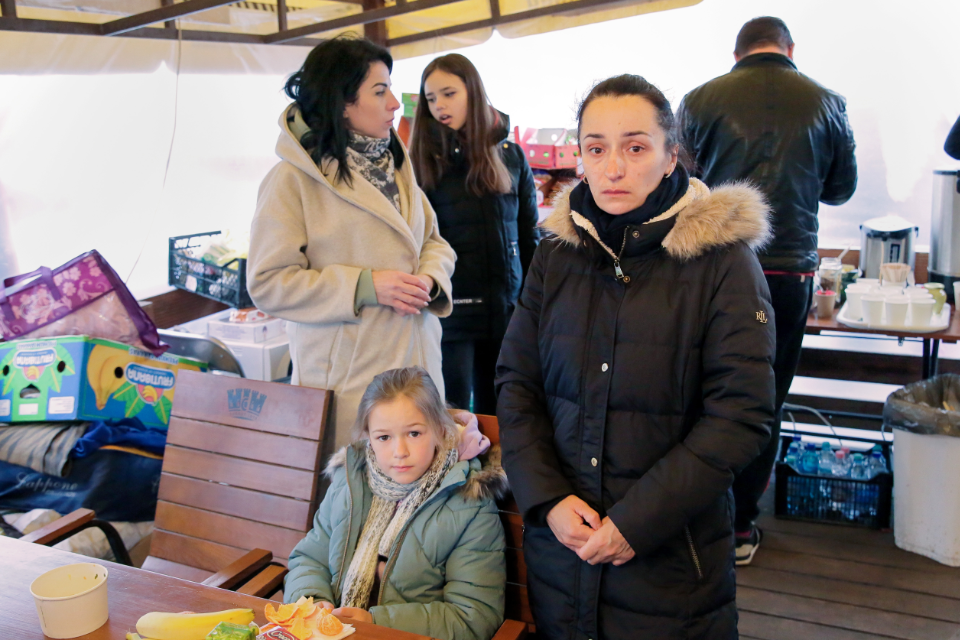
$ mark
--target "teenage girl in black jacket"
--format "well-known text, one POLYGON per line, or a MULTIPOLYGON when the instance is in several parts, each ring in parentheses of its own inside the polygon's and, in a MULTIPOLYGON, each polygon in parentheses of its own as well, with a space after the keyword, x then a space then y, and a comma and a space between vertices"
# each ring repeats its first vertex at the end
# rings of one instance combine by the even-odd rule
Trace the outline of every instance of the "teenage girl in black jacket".
POLYGON ((536 193, 532 173, 520 147, 505 140, 509 129, 508 118, 490 106, 480 77, 474 65, 462 55, 450 54, 431 61, 422 74, 419 104, 411 138, 410 154, 417 179, 435 210, 441 233, 456 251, 458 258, 453 280, 454 312, 442 321, 443 373, 448 403, 468 409, 472 391, 474 398, 473 412, 491 414, 497 411, 493 380, 501 342, 539 238, 536 193))

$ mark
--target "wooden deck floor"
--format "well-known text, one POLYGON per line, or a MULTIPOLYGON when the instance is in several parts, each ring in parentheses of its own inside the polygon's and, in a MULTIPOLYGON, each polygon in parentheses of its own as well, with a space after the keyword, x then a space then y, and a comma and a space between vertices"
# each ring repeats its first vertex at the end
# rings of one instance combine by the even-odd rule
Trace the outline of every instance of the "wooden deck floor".
POLYGON ((739 631, 743 640, 865 640, 871 638, 888 638, 918 640, 960 640, 960 568, 951 568, 924 557, 897 549, 893 533, 774 519, 771 486, 764 498, 764 511, 758 523, 764 532, 763 542, 751 565, 738 570, 739 631))

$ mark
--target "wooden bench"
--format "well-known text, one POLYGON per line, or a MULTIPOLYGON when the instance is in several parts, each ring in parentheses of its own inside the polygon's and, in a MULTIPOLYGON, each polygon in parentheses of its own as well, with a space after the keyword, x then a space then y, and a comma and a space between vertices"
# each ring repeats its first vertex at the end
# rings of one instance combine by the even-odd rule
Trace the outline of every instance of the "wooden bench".
MULTIPOLYGON (((522 549, 523 545, 523 526, 522 517, 512 494, 508 493, 498 504, 506 538, 506 564, 507 568, 506 615, 508 620, 523 621, 530 633, 535 633, 536 629, 530 607, 527 586, 527 573, 522 549)), ((489 438, 492 444, 500 444, 498 420, 495 416, 485 415, 477 415, 481 432, 489 438)))

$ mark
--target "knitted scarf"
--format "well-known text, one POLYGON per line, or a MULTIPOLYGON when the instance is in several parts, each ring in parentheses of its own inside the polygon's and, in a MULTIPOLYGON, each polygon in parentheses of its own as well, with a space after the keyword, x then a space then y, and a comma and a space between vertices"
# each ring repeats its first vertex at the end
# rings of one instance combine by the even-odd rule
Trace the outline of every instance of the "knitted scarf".
POLYGON ((350 169, 358 173, 375 187, 400 211, 401 207, 399 188, 396 182, 393 153, 389 149, 391 138, 376 138, 366 136, 350 131, 347 149, 347 162, 350 169))
POLYGON ((458 460, 457 435, 451 435, 437 452, 431 466, 418 481, 405 485, 395 482, 380 469, 369 441, 365 447, 367 480, 374 495, 368 516, 364 524, 357 547, 345 577, 340 606, 367 608, 375 578, 379 556, 389 556, 397 537, 413 514, 439 486, 445 476, 458 460))

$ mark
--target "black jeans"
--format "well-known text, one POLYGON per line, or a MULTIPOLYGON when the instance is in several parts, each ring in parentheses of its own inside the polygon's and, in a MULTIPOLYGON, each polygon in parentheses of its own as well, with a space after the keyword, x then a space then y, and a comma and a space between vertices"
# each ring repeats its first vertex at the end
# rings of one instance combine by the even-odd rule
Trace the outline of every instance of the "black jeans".
POLYGON ((473 394, 473 412, 479 414, 496 415, 496 398, 494 384, 495 370, 502 340, 472 340, 442 341, 442 368, 447 402, 458 408, 469 410, 471 394, 473 394))
POLYGON ((748 531, 760 513, 758 503, 768 485, 778 452, 782 409, 799 363, 805 326, 813 292, 813 278, 790 275, 766 275, 775 317, 776 339, 776 353, 774 367, 776 392, 775 405, 775 418, 770 441, 760 455, 741 472, 734 481, 733 490, 736 506, 735 529, 738 533, 748 531))

